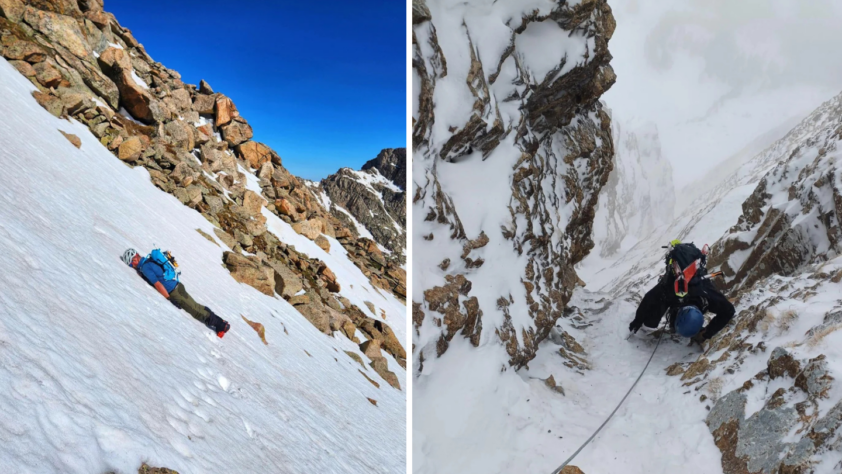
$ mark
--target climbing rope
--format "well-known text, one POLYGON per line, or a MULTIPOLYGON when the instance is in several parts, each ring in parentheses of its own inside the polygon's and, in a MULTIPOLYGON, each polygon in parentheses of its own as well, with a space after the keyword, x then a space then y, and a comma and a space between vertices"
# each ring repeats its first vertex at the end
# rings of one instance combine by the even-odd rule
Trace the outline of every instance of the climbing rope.
POLYGON ((634 389, 637 384, 640 380, 651 362, 660 344, 663 334, 666 330, 666 324, 659 335, 657 343, 649 359, 640 374, 617 406, 608 417, 590 437, 560 466, 551 473, 554 474, 558 474, 589 444, 602 429, 607 424, 634 389))

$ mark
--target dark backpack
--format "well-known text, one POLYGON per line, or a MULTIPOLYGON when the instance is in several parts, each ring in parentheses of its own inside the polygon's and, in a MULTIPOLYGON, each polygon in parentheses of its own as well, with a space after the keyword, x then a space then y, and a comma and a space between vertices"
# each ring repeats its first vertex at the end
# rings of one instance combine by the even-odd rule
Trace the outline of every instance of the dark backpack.
POLYGON ((675 280, 674 285, 674 290, 677 297, 682 298, 688 294, 691 286, 695 286, 700 283, 707 273, 706 268, 708 248, 706 244, 701 251, 692 243, 676 243, 671 245, 666 257, 667 271, 671 273, 675 280))

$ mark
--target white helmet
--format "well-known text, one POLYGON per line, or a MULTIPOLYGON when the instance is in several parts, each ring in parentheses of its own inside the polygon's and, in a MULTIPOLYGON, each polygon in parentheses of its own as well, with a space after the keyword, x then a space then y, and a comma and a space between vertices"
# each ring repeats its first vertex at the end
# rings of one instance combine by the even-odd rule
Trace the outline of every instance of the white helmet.
POLYGON ((124 252, 122 256, 122 260, 128 265, 131 266, 131 262, 137 253, 136 249, 130 248, 124 252))

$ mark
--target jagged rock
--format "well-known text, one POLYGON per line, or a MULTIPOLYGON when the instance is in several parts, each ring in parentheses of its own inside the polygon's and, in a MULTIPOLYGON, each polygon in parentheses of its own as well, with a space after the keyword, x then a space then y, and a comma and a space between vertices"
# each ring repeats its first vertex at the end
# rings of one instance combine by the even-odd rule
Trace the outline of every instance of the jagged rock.
POLYGON ((801 373, 796 377, 795 386, 800 388, 812 398, 827 398, 833 379, 829 374, 828 369, 828 365, 823 354, 807 362, 801 373))
POLYGON ((236 150, 240 157, 249 163, 253 169, 259 169, 266 163, 271 162, 273 152, 271 148, 261 143, 252 141, 248 141, 237 146, 236 150))
POLYGON ((412 0, 412 21, 413 25, 417 24, 422 23, 431 19, 431 13, 424 0, 412 0))
POLYGON ((296 294, 304 288, 300 277, 291 269, 285 265, 279 262, 270 260, 269 264, 275 271, 275 291, 285 299, 290 299, 296 294))
POLYGON ((195 143, 194 136, 192 132, 192 127, 186 122, 178 120, 168 122, 164 127, 164 130, 166 134, 168 143, 179 149, 186 151, 192 151, 195 147, 195 143))
POLYGON ((106 74, 113 74, 125 70, 131 70, 133 66, 132 65, 130 56, 122 49, 110 46, 101 53, 97 60, 99 65, 106 74))
POLYGON ((359 173, 346 168, 341 169, 335 174, 327 177, 320 182, 320 187, 329 197, 333 205, 331 212, 343 225, 354 230, 357 236, 364 230, 368 230, 377 242, 396 254, 400 263, 404 262, 406 235, 406 194, 403 190, 406 178, 406 149, 383 149, 378 156, 365 164, 359 173), (357 229, 353 221, 348 218, 345 212, 349 213, 366 229, 357 229))
POLYGON ((103 0, 78 0, 78 5, 82 12, 100 12, 103 10, 104 4, 103 0))
POLYGON ((768 372, 772 379, 786 375, 794 379, 801 371, 800 363, 794 359, 786 350, 780 347, 776 347, 773 351, 768 361, 768 372))
POLYGON ((401 390, 398 378, 394 373, 388 370, 388 363, 385 357, 380 356, 372 359, 370 366, 390 385, 397 390, 401 390))
POLYGON ((690 365, 684 373, 681 378, 681 380, 690 380, 696 377, 704 372, 709 368, 710 364, 709 360, 705 357, 700 357, 697 361, 690 365))
POLYGON ((372 360, 373 360, 377 357, 382 357, 380 345, 380 340, 371 339, 366 341, 359 345, 360 351, 372 360))
POLYGON ((73 54, 79 58, 86 59, 93 55, 81 30, 78 23, 74 18, 60 14, 39 10, 30 7, 26 7, 24 13, 24 20, 31 26, 45 35, 52 41, 66 48, 73 54))
POLYGON ((73 134, 70 134, 63 131, 59 130, 61 134, 67 138, 67 140, 77 148, 81 148, 81 141, 79 137, 73 134))
POLYGON ((244 120, 238 117, 237 117, 227 124, 221 127, 222 135, 231 147, 234 147, 253 138, 253 132, 251 126, 244 120))
POLYGON ((200 80, 199 91, 200 93, 209 95, 214 94, 214 92, 212 88, 204 79, 200 80))
POLYGON ((257 257, 246 257, 232 252, 226 251, 223 255, 223 261, 234 279, 239 282, 246 284, 269 296, 274 295, 275 283, 275 271, 269 266, 260 261, 257 257))
MULTIPOLYGON (((218 95, 215 99, 214 107, 215 121, 215 127, 221 127, 230 123, 234 118, 240 116, 232 100, 226 96, 218 95)), ((205 113, 207 112, 200 111, 200 113, 205 113)))
POLYGON ((195 95, 193 99, 193 109, 198 113, 207 115, 214 114, 215 112, 216 101, 218 97, 217 95, 206 95, 201 93, 195 95))
POLYGON ((565 395, 565 393, 561 385, 557 385, 552 374, 546 379, 544 381, 546 386, 552 390, 563 395, 565 395))

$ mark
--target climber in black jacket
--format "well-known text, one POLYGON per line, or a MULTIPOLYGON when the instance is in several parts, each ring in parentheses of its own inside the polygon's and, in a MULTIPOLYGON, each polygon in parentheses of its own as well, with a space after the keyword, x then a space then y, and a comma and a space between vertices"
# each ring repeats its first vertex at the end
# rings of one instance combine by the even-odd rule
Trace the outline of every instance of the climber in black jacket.
POLYGON ((639 305, 634 319, 629 326, 629 330, 636 333, 643 325, 653 329, 658 327, 663 316, 669 310, 670 328, 700 344, 711 338, 727 325, 735 313, 735 308, 722 293, 717 290, 704 268, 707 254, 699 250, 693 245, 672 241, 667 258, 667 269, 654 288, 647 292, 639 305), (705 311, 716 315, 707 326, 703 328, 705 311), (686 262, 699 262, 697 271, 691 272, 685 269, 694 263, 686 262), (684 279, 685 275, 690 278, 684 279))

